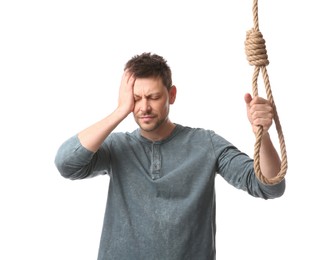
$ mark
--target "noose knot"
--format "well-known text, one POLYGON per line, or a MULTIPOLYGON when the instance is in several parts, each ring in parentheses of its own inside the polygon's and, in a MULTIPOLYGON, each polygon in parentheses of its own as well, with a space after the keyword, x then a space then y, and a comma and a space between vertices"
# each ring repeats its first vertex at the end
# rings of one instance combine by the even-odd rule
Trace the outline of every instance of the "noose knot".
POLYGON ((263 36, 260 31, 250 30, 251 31, 247 31, 245 45, 245 51, 250 65, 257 66, 266 66, 269 64, 265 41, 263 38, 263 36))

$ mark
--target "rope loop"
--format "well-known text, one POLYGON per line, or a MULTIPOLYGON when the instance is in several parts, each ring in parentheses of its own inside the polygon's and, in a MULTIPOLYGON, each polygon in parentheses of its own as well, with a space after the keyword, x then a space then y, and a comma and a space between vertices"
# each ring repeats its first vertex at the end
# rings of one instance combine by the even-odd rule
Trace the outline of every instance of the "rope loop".
POLYGON ((268 178, 263 175, 260 168, 260 151, 263 131, 261 125, 256 135, 256 141, 254 149, 254 168, 256 176, 262 183, 273 185, 283 180, 287 170, 288 165, 287 162, 287 156, 285 142, 276 106, 274 101, 266 67, 269 63, 264 38, 259 30, 258 17, 258 0, 253 0, 253 17, 254 25, 253 29, 247 31, 245 45, 245 50, 249 64, 255 66, 252 81, 253 96, 258 96, 258 84, 257 84, 259 73, 262 72, 267 97, 274 109, 274 120, 276 129, 278 133, 279 141, 281 152, 281 168, 278 174, 272 178, 268 178))

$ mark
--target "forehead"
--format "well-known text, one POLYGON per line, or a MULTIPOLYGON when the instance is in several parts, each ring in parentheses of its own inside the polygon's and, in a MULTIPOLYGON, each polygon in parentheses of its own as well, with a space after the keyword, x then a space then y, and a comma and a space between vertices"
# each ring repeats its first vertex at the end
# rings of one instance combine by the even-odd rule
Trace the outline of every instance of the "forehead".
POLYGON ((153 93, 166 91, 166 87, 163 84, 161 79, 159 78, 136 78, 134 86, 134 94, 137 95, 143 95, 141 94, 147 95, 153 93))

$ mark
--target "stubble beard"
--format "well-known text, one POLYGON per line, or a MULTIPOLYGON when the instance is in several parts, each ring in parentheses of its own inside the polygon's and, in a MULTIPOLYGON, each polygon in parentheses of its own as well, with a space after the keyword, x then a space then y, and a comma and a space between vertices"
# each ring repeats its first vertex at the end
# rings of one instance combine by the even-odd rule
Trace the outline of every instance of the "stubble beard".
POLYGON ((167 120, 168 116, 165 117, 161 119, 158 119, 157 122, 153 122, 150 124, 144 124, 139 122, 139 120, 136 120, 137 124, 139 125, 140 129, 146 132, 152 132, 156 130, 162 126, 167 120))

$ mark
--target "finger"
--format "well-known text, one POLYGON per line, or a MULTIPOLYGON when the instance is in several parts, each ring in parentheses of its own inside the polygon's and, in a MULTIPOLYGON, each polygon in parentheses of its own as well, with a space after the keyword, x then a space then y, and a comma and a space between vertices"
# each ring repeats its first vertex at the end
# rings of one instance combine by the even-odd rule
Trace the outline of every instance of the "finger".
POLYGON ((252 105, 261 104, 270 104, 270 103, 267 99, 257 96, 255 97, 253 97, 250 103, 251 107, 252 105))
POLYGON ((133 87, 135 81, 135 77, 134 77, 133 73, 129 72, 131 71, 126 70, 123 74, 121 84, 122 88, 133 87))
POLYGON ((268 103, 266 104, 254 104, 250 106, 250 111, 252 114, 256 112, 261 112, 272 113, 273 109, 271 105, 268 103))
POLYGON ((269 129, 273 122, 272 114, 268 114, 262 113, 263 114, 257 113, 256 114, 256 115, 251 117, 251 122, 253 127, 255 127, 262 126, 264 131, 267 131, 269 129))
POLYGON ((244 97, 244 99, 247 105, 249 106, 250 102, 252 101, 252 97, 251 94, 247 93, 246 93, 244 97))
POLYGON ((136 78, 133 73, 131 73, 127 82, 129 84, 132 86, 133 86, 136 79, 136 78))
POLYGON ((252 122, 255 124, 260 124, 260 122, 258 121, 267 122, 271 122, 273 119, 273 114, 271 113, 259 111, 260 112, 255 112, 252 116, 252 122))

